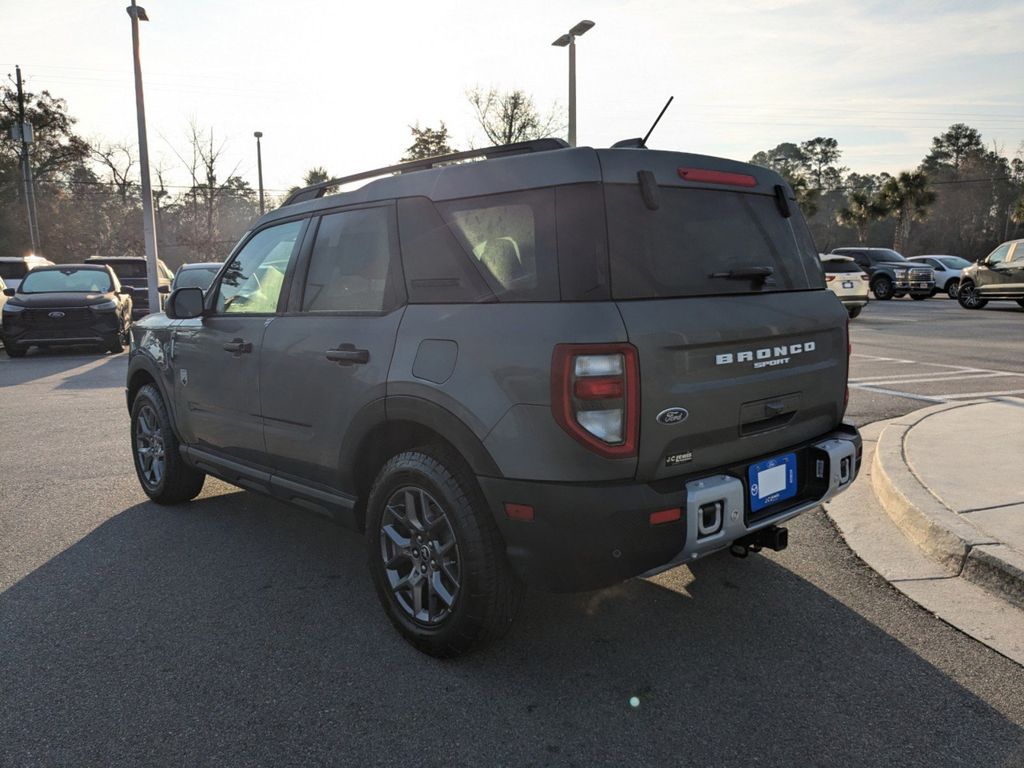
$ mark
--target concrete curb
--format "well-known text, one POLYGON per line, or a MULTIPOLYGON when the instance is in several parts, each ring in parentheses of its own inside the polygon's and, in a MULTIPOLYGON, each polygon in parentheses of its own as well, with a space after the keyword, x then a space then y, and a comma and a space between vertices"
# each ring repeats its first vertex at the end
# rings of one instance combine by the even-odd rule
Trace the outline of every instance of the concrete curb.
POLYGON ((972 402, 944 404, 924 409, 891 421, 882 429, 872 462, 872 487, 884 510, 905 536, 953 576, 960 576, 989 590, 1019 607, 1024 609, 1024 557, 980 530, 938 500, 911 470, 906 459, 905 441, 912 428, 928 418, 949 410, 972 406, 972 402))

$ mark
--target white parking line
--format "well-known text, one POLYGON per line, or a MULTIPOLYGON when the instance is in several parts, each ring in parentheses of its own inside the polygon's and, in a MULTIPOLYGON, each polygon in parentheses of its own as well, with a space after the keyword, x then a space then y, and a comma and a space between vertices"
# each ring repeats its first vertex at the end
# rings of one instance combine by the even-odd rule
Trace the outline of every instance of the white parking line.
POLYGON ((966 371, 953 374, 946 372, 920 375, 912 377, 892 377, 869 379, 850 380, 851 385, 870 386, 888 384, 909 384, 951 381, 971 381, 979 379, 1013 376, 1024 377, 1024 374, 1007 372, 975 373, 966 371))

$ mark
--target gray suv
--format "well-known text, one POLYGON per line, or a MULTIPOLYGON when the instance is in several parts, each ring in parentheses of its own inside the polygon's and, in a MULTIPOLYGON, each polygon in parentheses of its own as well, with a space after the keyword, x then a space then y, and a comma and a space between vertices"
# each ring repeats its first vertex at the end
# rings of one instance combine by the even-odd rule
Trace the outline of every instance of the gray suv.
POLYGON ((558 591, 591 590, 729 549, 736 555, 787 545, 784 522, 850 486, 859 468, 861 444, 857 429, 844 423, 849 352, 847 312, 826 290, 820 260, 790 187, 771 170, 717 158, 643 149, 573 148, 551 139, 469 152, 362 173, 301 190, 252 226, 206 291, 184 287, 171 293, 164 311, 134 324, 127 388, 133 458, 143 490, 158 504, 180 504, 198 495, 207 474, 336 518, 366 535, 371 578, 390 621, 417 648, 436 657, 457 655, 508 630, 527 585, 558 591), (375 177, 357 190, 331 195, 332 186, 375 177))

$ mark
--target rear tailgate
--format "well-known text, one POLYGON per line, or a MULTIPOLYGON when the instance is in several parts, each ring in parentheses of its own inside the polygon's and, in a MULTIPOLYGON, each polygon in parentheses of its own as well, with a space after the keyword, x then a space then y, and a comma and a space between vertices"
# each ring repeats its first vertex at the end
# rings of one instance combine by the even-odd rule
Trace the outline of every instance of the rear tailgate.
POLYGON ((652 480, 726 465, 781 451, 794 444, 821 435, 841 422, 847 376, 846 335, 847 314, 833 296, 823 291, 742 296, 618 302, 631 343, 639 350, 641 401, 638 479, 652 480), (659 421, 658 415, 675 408, 685 409, 686 417, 676 421, 668 414, 659 421))
POLYGON ((604 174, 612 295, 618 304, 631 343, 638 349, 641 400, 638 479, 653 480, 756 459, 825 433, 842 421, 847 372, 847 313, 826 289, 818 254, 789 186, 774 172, 741 163, 680 153, 615 150, 598 152, 604 174))

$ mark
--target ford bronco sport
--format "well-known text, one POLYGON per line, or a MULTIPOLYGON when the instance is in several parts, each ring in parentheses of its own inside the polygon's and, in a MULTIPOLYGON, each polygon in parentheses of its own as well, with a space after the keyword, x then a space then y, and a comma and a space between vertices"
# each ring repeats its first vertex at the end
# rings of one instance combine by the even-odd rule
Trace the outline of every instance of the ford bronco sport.
POLYGON ((508 630, 527 584, 558 591, 587 590, 667 569, 726 548, 737 554, 787 545, 783 522, 847 488, 859 470, 861 443, 856 429, 844 423, 848 365, 848 313, 826 290, 816 249, 789 186, 771 170, 712 157, 643 149, 570 148, 557 139, 456 154, 368 172, 300 190, 246 233, 206 292, 184 287, 170 294, 164 311, 135 323, 127 383, 133 458, 143 489, 158 504, 180 504, 199 494, 206 474, 333 516, 366 534, 371 579, 391 623, 418 649, 440 657, 459 654, 508 630), (353 191, 325 195, 333 185, 380 177, 353 191))

